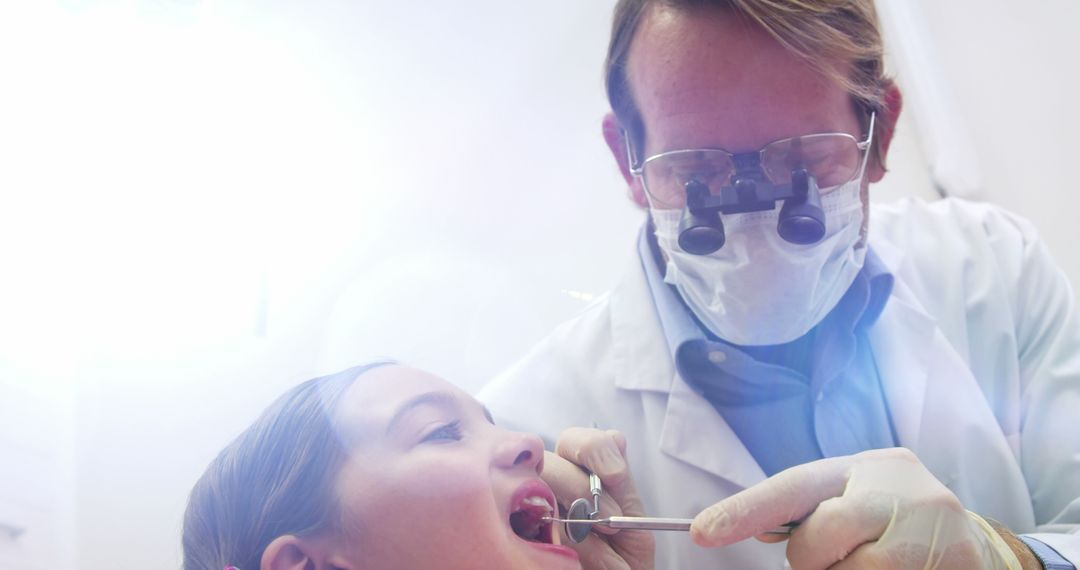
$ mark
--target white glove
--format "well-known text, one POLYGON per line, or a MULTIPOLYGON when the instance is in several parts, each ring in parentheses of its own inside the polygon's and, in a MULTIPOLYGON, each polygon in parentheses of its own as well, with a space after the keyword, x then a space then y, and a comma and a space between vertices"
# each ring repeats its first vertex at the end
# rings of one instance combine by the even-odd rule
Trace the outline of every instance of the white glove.
MULTIPOLYGON (((590 497, 588 479, 582 467, 599 476, 603 487, 600 506, 600 517, 617 516, 644 516, 643 504, 631 478, 625 457, 626 438, 619 431, 582 428, 570 428, 562 433, 557 441, 555 454, 546 453, 542 477, 553 489, 560 503, 565 507, 577 498, 590 497)), ((655 540, 649 531, 618 530, 597 526, 581 544, 574 544, 564 537, 562 543, 575 549, 578 553, 584 570, 600 569, 609 570, 653 570, 654 564, 655 540)))
POLYGON ((701 546, 719 547, 754 536, 771 543, 785 538, 761 533, 786 522, 803 520, 791 535, 787 547, 787 558, 794 570, 841 569, 969 569, 1020 570, 1020 561, 1004 541, 983 519, 965 510, 956 496, 930 473, 908 449, 898 448, 868 451, 851 456, 824 459, 791 468, 704 510, 696 517, 691 530, 694 541, 701 546))

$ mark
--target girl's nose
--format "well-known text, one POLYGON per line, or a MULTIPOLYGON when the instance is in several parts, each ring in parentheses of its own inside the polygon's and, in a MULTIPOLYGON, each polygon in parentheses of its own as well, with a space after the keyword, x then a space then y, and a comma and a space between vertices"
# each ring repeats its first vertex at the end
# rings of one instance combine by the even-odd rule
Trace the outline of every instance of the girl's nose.
POLYGON ((542 441, 537 435, 518 432, 504 432, 496 456, 496 461, 499 466, 505 468, 512 468, 523 467, 533 470, 538 474, 542 471, 544 450, 542 441))

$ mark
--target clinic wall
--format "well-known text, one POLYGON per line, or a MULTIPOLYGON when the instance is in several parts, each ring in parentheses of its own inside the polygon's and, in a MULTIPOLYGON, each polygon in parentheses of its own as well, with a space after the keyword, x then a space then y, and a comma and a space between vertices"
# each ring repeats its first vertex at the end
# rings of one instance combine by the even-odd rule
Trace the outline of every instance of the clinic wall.
MULTIPOLYGON (((44 374, 72 380, 77 392, 72 452, 78 570, 174 568, 179 564, 180 520, 190 487, 214 454, 276 396, 298 381, 374 358, 391 357, 436 371, 472 391, 613 283, 631 254, 641 214, 630 204, 600 136, 600 118, 605 110, 600 69, 611 3, 564 0, 535 5, 479 0, 463 11, 448 3, 348 0, 159 2, 82 4, 53 14, 80 43, 43 33, 40 42, 59 45, 45 60, 75 77, 49 91, 80 94, 70 101, 56 94, 40 116, 20 119, 28 135, 35 120, 60 130, 71 123, 76 139, 53 154, 73 161, 72 175, 57 179, 40 159, 25 174, 27 206, 46 218, 58 203, 77 203, 79 214, 62 217, 68 227, 51 233, 17 222, 22 239, 43 244, 50 296, 43 297, 28 279, 12 307, 34 334, 10 339, 44 374), (58 349, 78 354, 64 371, 48 365, 58 349)), ((32 111, 42 106, 29 92, 19 103, 32 111)))
MULTIPOLYGON (((1075 287, 1080 281, 1080 255, 1075 246, 1078 235, 1075 212, 1080 211, 1080 195, 1074 164, 1080 148, 1076 133, 1080 131, 1080 76, 1075 71, 1076 40, 1075 25, 1080 19, 1080 4, 1070 0, 1039 0, 1022 4, 1001 0, 903 0, 910 3, 928 33, 926 38, 935 57, 933 64, 941 73, 943 92, 953 99, 950 109, 965 131, 964 148, 942 149, 947 153, 972 156, 971 166, 979 182, 970 197, 996 203, 1032 221, 1075 287)), ((935 128, 934 123, 915 124, 924 132, 935 128)))

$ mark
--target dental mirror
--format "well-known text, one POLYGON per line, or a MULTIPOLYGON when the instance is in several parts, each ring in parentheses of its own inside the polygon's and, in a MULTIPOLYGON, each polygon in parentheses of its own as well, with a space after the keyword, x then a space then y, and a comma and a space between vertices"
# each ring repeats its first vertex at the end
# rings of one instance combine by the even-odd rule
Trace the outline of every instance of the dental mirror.
POLYGON ((582 543, 590 532, 592 524, 590 518, 591 506, 589 500, 584 498, 574 500, 567 512, 565 525, 564 527, 566 535, 575 543, 582 543), (579 523, 574 521, 584 521, 579 523))

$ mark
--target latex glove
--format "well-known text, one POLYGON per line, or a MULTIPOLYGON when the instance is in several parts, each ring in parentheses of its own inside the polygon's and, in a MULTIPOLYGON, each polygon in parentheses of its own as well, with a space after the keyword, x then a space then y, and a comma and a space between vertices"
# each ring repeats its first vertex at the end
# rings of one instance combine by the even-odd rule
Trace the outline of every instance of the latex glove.
POLYGON ((806 518, 788 539, 787 558, 793 570, 842 569, 1021 569, 1020 563, 1004 541, 980 517, 966 511, 956 496, 930 473, 908 449, 898 448, 868 451, 851 456, 824 459, 790 468, 699 513, 691 528, 692 539, 701 546, 718 547, 754 536, 771 543, 785 538, 761 534, 769 528, 806 518))
MULTIPOLYGON (((643 505, 631 478, 625 456, 626 438, 619 431, 582 428, 572 428, 563 432, 557 441, 554 454, 548 452, 545 457, 542 478, 551 486, 564 510, 577 498, 591 498, 587 475, 582 471, 582 467, 599 476, 603 487, 599 516, 644 516, 643 505)), ((574 545, 564 534, 561 542, 572 547, 578 552, 584 570, 652 570, 654 566, 655 540, 648 531, 618 530, 595 526, 593 531, 582 543, 574 545)), ((563 533, 561 524, 558 532, 563 533)))

